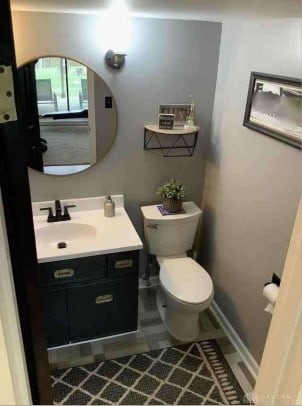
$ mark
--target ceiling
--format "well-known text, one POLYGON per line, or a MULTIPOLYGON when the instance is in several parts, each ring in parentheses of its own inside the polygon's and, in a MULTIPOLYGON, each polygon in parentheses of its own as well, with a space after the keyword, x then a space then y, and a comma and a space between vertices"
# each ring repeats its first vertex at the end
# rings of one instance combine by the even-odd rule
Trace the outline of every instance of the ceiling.
MULTIPOLYGON (((185 19, 196 20, 223 21, 235 18, 285 18, 292 17, 297 18, 301 17, 301 0, 124 0, 128 5, 129 10, 132 15, 137 16, 159 18, 185 19)), ((94 14, 107 9, 117 0, 15 0, 11 0, 12 9, 22 11, 60 12, 94 14)))

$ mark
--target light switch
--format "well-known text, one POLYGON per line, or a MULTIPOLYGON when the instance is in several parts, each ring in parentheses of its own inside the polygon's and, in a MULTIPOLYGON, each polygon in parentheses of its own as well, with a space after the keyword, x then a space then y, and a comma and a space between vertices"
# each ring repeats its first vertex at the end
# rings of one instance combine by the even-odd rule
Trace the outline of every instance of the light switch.
POLYGON ((110 96, 106 96, 105 99, 105 108, 110 108, 111 110, 112 106, 112 97, 110 96))

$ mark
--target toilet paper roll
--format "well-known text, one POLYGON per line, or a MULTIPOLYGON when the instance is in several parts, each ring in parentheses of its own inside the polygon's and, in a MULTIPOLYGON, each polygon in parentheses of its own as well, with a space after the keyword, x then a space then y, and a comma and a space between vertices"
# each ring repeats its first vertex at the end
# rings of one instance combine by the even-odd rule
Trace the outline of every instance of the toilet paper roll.
POLYGON ((279 288, 276 284, 272 283, 271 283, 267 285, 266 285, 263 290, 263 295, 268 301, 269 302, 265 309, 265 311, 270 313, 273 314, 275 304, 277 300, 279 288))

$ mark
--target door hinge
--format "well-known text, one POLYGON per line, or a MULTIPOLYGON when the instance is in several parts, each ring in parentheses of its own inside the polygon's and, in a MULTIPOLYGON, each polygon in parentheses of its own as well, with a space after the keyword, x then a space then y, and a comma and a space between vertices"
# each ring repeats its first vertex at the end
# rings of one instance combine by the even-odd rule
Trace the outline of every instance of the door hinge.
POLYGON ((0 65, 0 123, 5 123, 13 121, 17 121, 17 117, 15 105, 14 90, 13 76, 12 71, 12 67, 8 66, 0 65))

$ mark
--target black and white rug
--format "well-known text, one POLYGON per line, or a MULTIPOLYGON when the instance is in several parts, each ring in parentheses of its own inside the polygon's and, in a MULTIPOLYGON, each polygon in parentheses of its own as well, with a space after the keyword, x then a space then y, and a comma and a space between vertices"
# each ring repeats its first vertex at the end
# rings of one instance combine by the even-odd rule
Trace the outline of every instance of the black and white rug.
POLYGON ((53 371, 52 375, 55 404, 91 405, 106 405, 111 404, 130 405, 141 404, 192 405, 249 404, 244 393, 214 339, 197 343, 192 343, 106 361, 60 370, 53 371))

